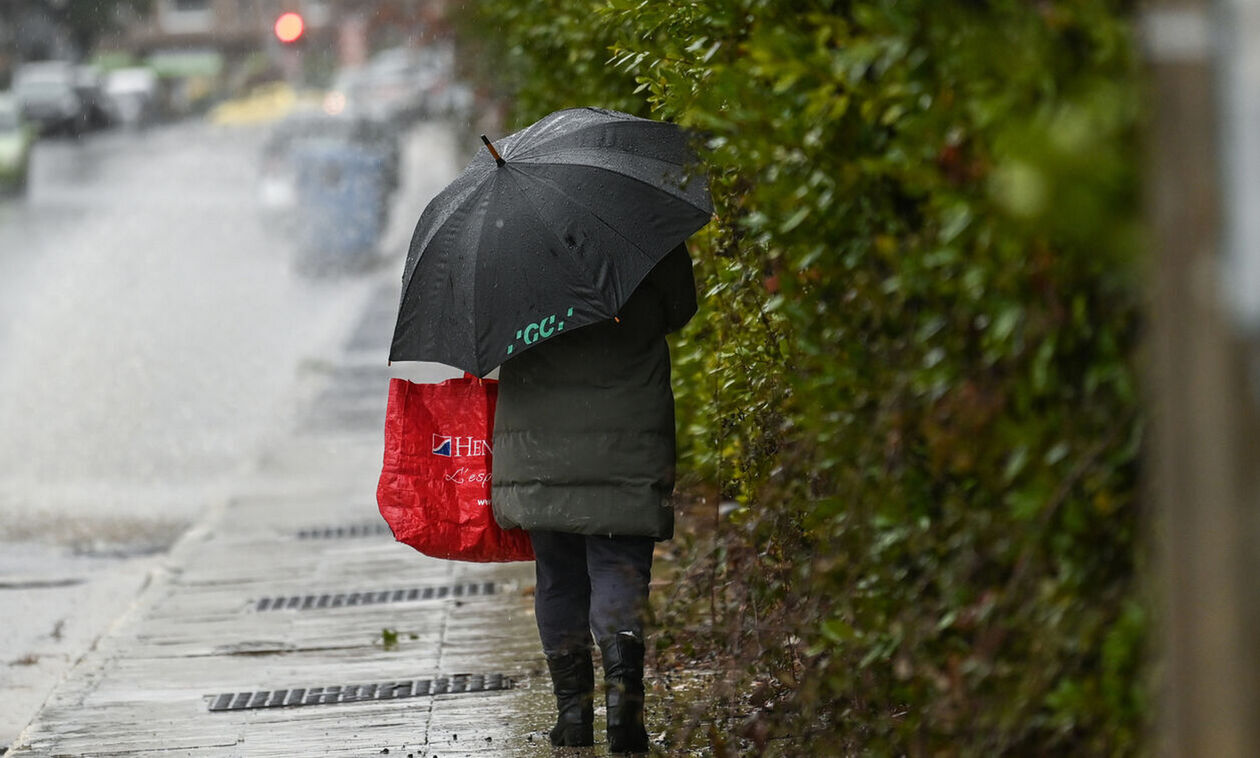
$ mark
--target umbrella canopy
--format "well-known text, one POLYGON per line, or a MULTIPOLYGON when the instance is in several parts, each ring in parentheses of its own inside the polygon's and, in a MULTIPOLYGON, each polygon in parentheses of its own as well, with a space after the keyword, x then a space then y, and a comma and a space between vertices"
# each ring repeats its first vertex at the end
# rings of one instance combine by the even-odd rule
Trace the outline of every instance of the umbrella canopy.
POLYGON ((591 107, 559 111, 479 152, 466 169, 425 208, 414 231, 404 271, 400 307, 389 360, 428 360, 449 364, 481 377, 514 355, 562 332, 614 317, 642 280, 664 255, 707 223, 713 212, 707 182, 688 143, 688 135, 675 125, 591 107))

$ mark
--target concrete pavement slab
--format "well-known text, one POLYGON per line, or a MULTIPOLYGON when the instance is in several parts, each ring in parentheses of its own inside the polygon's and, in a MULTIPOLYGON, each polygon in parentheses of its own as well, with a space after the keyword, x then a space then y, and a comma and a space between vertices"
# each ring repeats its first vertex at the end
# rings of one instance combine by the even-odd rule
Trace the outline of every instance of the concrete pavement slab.
POLYGON ((11 755, 136 755, 175 751, 191 755, 374 755, 387 748, 403 755, 533 755, 542 749, 549 704, 527 588, 533 581, 529 564, 463 564, 426 558, 384 536, 318 540, 298 538, 299 527, 364 520, 366 505, 331 486, 322 496, 260 498, 241 496, 202 523, 178 545, 137 604, 60 685, 12 750, 11 755), (207 697, 220 693, 319 687, 447 676, 464 673, 504 673, 518 684, 513 690, 389 701, 212 713, 207 697), (306 609, 257 610, 258 598, 323 593, 379 598, 381 590, 451 586, 494 583, 495 593, 306 609), (541 709, 535 707, 539 686, 547 696, 541 709))
POLYGON ((373 496, 381 457, 381 435, 358 426, 343 430, 306 430, 278 440, 242 481, 239 494, 209 511, 152 570, 148 587, 58 686, 7 754, 17 756, 189 755, 194 756, 551 756, 546 736, 554 707, 532 617, 532 564, 470 564, 430 559, 363 525, 380 523, 373 496), (464 675, 503 675, 515 683, 511 689, 344 703, 221 711, 209 709, 221 694, 304 690, 448 678, 464 675))

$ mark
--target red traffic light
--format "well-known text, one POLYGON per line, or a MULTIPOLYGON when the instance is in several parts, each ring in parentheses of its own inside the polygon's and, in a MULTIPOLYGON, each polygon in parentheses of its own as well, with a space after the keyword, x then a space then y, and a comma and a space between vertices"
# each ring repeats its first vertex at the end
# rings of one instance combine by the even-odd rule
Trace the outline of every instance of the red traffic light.
POLYGON ((286 12, 278 17, 274 25, 274 33, 279 41, 286 44, 295 42, 304 34, 305 25, 302 16, 294 12, 286 12))

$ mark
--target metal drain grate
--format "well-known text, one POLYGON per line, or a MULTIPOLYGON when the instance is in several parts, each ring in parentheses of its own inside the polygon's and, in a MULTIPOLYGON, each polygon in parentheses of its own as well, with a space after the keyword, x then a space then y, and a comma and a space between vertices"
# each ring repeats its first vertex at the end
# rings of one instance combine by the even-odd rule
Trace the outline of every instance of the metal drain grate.
POLYGON ((501 674, 462 674, 449 677, 369 684, 285 689, 211 695, 209 710, 213 712, 389 700, 449 694, 462 694, 510 689, 515 685, 511 678, 501 674))
POLYGON ((377 522, 330 527, 304 529, 296 533, 296 537, 300 540, 306 540, 356 538, 374 536, 392 536, 392 531, 386 523, 377 522))
POLYGON ((256 602, 255 611, 303 610, 314 610, 330 608, 445 599, 449 597, 458 598, 481 596, 494 594, 497 588, 494 582, 484 582, 442 586, 361 592, 312 594, 263 598, 256 602))

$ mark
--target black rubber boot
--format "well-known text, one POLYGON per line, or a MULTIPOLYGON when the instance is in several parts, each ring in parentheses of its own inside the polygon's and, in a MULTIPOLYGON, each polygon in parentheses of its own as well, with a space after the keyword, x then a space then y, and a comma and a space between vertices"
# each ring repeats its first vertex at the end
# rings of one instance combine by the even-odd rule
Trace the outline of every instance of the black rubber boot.
POLYGON ((649 744, 644 721, 644 643, 632 632, 620 632, 611 639, 602 640, 600 644, 603 657, 605 692, 607 711, 607 731, 610 754, 648 753, 649 744))
POLYGON ((593 746, 593 711, 594 677, 592 658, 590 648, 555 656, 546 656, 557 702, 558 718, 555 727, 549 732, 552 746, 561 747, 593 746))

